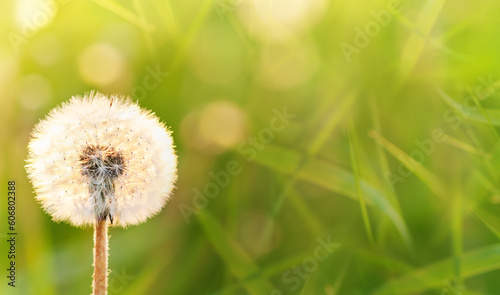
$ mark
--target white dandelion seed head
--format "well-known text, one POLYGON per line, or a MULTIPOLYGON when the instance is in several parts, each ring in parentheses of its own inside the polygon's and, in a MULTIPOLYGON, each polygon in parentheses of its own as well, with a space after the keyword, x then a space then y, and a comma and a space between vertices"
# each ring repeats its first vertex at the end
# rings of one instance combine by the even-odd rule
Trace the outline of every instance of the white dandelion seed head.
POLYGON ((26 167, 28 175, 35 189, 37 199, 45 210, 57 221, 67 221, 76 226, 93 225, 96 221, 109 218, 113 225, 126 226, 140 223, 160 211, 170 196, 177 177, 177 159, 171 133, 152 112, 143 109, 128 99, 114 96, 110 98, 100 93, 93 92, 83 97, 74 97, 59 107, 52 110, 49 115, 35 126, 29 146, 29 153, 26 167))

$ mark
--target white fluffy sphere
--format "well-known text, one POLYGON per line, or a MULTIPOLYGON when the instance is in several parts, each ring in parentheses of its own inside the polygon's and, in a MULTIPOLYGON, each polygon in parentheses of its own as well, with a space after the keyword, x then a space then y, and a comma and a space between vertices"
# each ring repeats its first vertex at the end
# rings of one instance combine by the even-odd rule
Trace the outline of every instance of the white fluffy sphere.
POLYGON ((130 100, 119 97, 108 97, 99 93, 91 93, 83 97, 74 97, 59 107, 52 110, 49 115, 35 126, 30 143, 26 169, 36 192, 36 197, 46 211, 57 221, 67 221, 76 226, 93 225, 97 220, 108 219, 115 225, 124 226, 138 224, 160 211, 170 196, 177 177, 177 160, 170 132, 152 112, 142 109, 130 100))

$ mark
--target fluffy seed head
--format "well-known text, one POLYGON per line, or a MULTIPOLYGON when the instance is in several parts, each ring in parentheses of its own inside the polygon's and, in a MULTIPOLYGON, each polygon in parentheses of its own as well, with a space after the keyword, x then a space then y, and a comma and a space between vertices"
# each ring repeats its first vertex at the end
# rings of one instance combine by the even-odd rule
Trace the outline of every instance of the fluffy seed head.
POLYGON ((30 143, 26 169, 36 192, 36 197, 44 209, 57 221, 67 221, 76 226, 80 226, 93 224, 98 220, 109 219, 113 225, 127 226, 140 223, 160 211, 169 197, 176 181, 176 172, 177 160, 170 132, 154 114, 141 108, 130 100, 118 97, 109 98, 99 93, 91 93, 87 96, 71 98, 68 102, 52 110, 47 117, 35 126, 30 143))

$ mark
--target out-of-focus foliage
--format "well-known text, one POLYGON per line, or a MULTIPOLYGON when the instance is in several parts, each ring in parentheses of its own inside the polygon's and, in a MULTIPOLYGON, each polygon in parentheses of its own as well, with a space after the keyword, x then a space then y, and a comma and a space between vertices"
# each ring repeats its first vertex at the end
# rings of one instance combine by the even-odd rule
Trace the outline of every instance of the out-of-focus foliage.
POLYGON ((92 269, 92 229, 53 223, 37 204, 23 168, 31 128, 54 107, 71 97, 93 90, 130 96, 144 107, 152 110, 173 130, 179 156, 179 179, 174 197, 161 213, 140 226, 110 229, 110 294, 398 294, 498 294, 500 290, 500 200, 499 95, 500 3, 493 1, 405 1, 251 0, 127 1, 22 0, 1 2, 0 59, 1 137, 0 178, 2 185, 0 219, 2 294, 90 294, 92 269), (7 180, 17 181, 17 288, 6 286, 7 180))

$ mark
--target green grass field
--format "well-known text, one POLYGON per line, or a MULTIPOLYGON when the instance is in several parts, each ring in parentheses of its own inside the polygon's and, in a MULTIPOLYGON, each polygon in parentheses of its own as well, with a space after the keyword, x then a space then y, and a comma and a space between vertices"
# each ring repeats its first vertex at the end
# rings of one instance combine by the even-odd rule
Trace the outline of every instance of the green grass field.
POLYGON ((172 130, 179 159, 179 177, 173 198, 160 213, 145 223, 128 229, 110 228, 109 294, 168 294, 335 295, 388 294, 489 295, 500 294, 500 136, 500 58, 500 3, 493 1, 401 1, 257 0, 121 1, 21 0, 1 2, 0 58, 1 137, 0 266, 0 294, 91 294, 92 277, 92 230, 54 222, 38 205, 24 168, 31 128, 51 110, 71 97, 94 90, 130 96, 143 107, 154 111, 172 130), (9 286, 8 232, 7 193, 9 180, 16 181, 16 288, 9 286))

